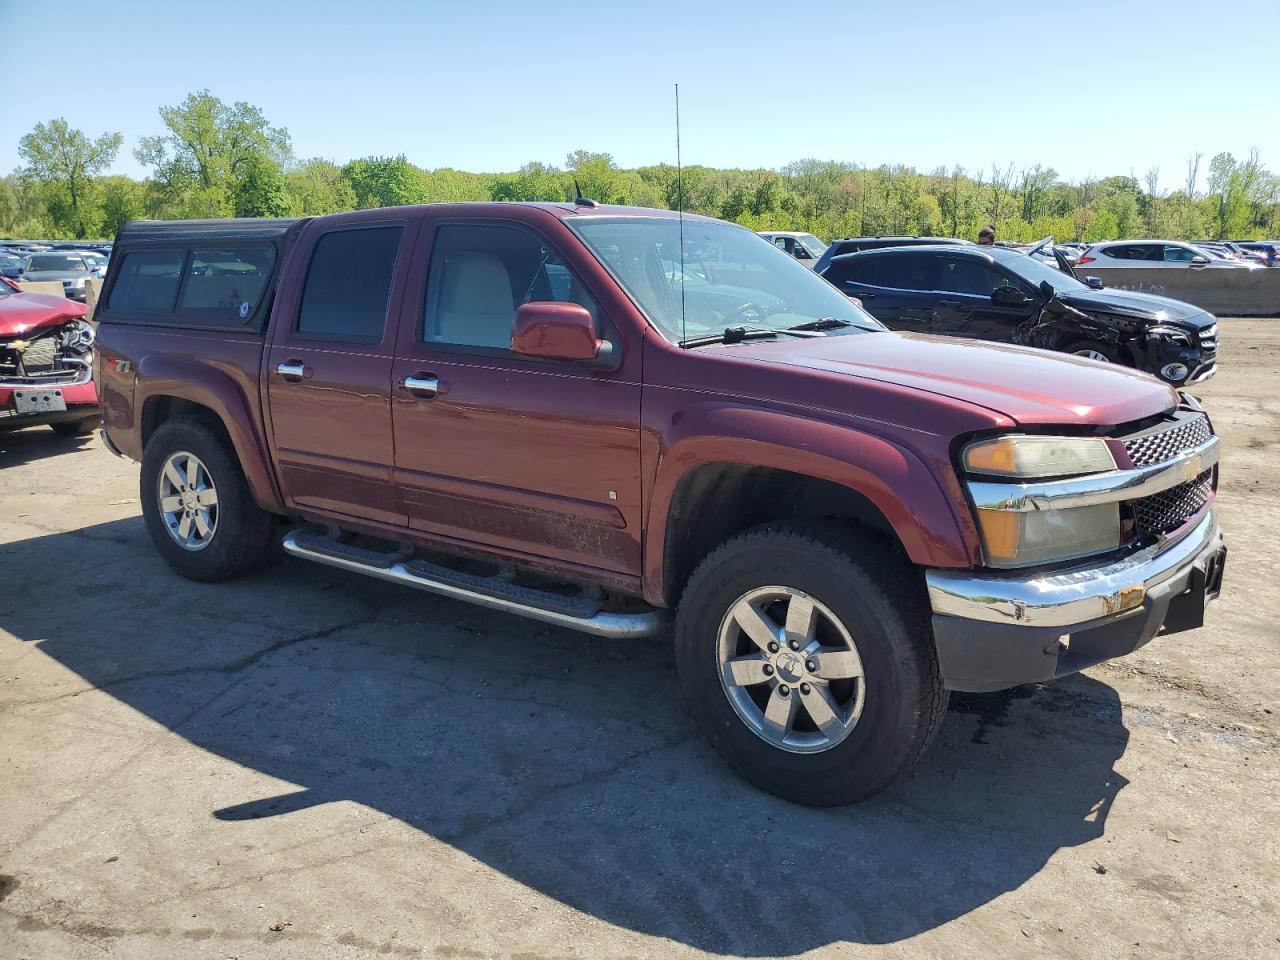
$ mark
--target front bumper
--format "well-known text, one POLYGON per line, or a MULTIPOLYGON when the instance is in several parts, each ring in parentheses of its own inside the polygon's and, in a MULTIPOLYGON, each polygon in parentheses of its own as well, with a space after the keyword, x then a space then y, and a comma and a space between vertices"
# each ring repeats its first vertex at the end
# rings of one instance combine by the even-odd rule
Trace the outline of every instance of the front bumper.
POLYGON ((99 400, 95 384, 90 373, 76 382, 39 384, 28 382, 16 383, 8 381, 0 382, 0 430, 11 430, 33 426, 87 419, 99 411, 99 400), (37 413, 17 413, 13 397, 14 390, 29 390, 37 387, 43 389, 55 389, 61 392, 66 406, 64 411, 37 413))
POLYGON ((1104 566, 1085 566, 1036 576, 988 574, 936 569, 925 572, 933 616, 933 630, 939 663, 947 689, 969 692, 987 692, 1060 677, 1141 648, 1163 628, 1170 634, 1202 625, 1204 605, 1218 596, 1226 552, 1224 537, 1212 512, 1206 512, 1191 531, 1170 545, 1156 545, 1104 566))

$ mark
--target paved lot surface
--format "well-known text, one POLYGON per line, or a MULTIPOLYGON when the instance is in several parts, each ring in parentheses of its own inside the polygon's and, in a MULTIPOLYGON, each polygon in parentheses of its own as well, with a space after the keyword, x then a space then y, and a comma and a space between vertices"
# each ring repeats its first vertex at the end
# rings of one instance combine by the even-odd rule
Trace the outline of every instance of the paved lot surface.
POLYGON ((66 441, 41 428, 0 440, 0 958, 283 958, 392 957, 535 960, 705 956, 932 957, 1280 957, 1280 548, 1280 321, 1227 321, 1223 325, 1224 372, 1201 392, 1228 444, 1220 511, 1231 542, 1226 588, 1203 630, 1157 641, 1127 661, 1009 696, 956 698, 941 737, 915 776, 863 806, 825 812, 795 808, 756 792, 729 774, 697 737, 681 703, 668 642, 600 642, 292 560, 233 585, 201 586, 177 579, 154 555, 138 514, 136 469, 90 441, 66 441))

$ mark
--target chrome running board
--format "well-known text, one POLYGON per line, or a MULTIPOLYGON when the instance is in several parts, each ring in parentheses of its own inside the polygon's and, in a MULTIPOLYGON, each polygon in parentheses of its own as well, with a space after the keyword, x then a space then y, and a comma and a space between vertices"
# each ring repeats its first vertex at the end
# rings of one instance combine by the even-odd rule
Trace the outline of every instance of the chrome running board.
POLYGON ((662 631, 669 621, 666 612, 655 607, 639 613, 611 613, 599 609, 599 605, 545 591, 508 583, 495 577, 477 577, 406 556, 384 555, 361 557, 362 551, 304 530, 294 530, 285 535, 282 545, 288 554, 345 570, 546 623, 608 639, 625 639, 651 637, 662 631))

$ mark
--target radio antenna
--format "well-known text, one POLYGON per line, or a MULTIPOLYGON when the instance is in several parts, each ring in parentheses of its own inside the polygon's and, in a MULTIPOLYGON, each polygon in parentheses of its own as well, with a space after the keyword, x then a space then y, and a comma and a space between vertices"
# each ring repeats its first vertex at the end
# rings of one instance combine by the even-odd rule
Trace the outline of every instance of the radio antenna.
POLYGON ((681 308, 681 337, 682 345, 687 339, 687 334, 685 316, 685 270, 683 224, 683 210, 684 204, 680 136, 679 85, 675 83, 675 109, 676 131, 677 165, 677 206, 679 230, 680 290, 681 308))

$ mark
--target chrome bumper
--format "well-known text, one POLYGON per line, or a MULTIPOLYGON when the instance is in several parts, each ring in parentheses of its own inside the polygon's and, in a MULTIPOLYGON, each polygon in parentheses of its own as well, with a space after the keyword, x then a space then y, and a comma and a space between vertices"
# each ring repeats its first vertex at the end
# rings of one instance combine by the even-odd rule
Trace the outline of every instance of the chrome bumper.
POLYGON ((1172 632, 1200 625, 1204 603, 1216 597, 1225 555, 1225 540, 1211 511, 1186 535, 1170 545, 1154 546, 1112 563, 1030 576, 934 569, 925 573, 940 664, 948 687, 960 690, 993 690, 1052 678, 1131 651, 1148 642, 1163 626, 1172 632))

